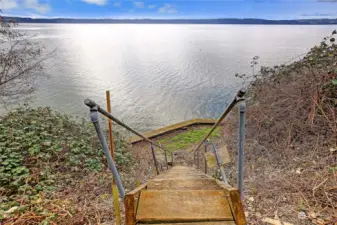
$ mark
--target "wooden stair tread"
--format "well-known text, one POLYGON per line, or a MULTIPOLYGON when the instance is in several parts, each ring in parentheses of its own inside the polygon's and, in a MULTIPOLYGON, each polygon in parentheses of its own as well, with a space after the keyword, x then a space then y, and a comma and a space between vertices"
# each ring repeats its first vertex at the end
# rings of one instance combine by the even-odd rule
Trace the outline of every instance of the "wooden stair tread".
POLYGON ((235 225, 235 222, 233 221, 210 221, 208 222, 195 222, 179 223, 154 223, 156 224, 150 223, 152 224, 146 223, 147 224, 143 223, 139 223, 139 225, 235 225))
POLYGON ((199 171, 195 169, 188 167, 180 166, 176 166, 171 169, 162 173, 156 177, 155 176, 154 180, 161 179, 192 179, 201 178, 199 179, 208 178, 206 179, 210 178, 210 177, 199 171))
POLYGON ((210 221, 215 221, 234 220, 224 191, 220 190, 181 190, 177 191, 173 190, 143 190, 140 195, 138 209, 136 216, 136 220, 140 222, 177 222, 210 221))
POLYGON ((208 178, 201 179, 199 178, 177 179, 154 179, 149 182, 147 188, 149 190, 153 189, 158 190, 221 190, 222 188, 218 185, 214 179, 208 178))

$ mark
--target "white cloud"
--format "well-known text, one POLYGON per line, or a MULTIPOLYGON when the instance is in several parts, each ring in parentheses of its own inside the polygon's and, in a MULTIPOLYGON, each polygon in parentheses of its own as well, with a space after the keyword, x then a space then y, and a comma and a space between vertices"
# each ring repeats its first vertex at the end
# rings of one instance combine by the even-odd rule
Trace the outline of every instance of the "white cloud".
POLYGON ((9 9, 17 8, 18 6, 17 2, 15 1, 17 0, 1 0, 0 3, 0 8, 4 10, 9 9))
POLYGON ((34 10, 40 13, 42 13, 42 14, 47 12, 50 11, 51 7, 47 4, 43 3, 40 3, 39 0, 25 0, 24 3, 25 8, 29 8, 34 10))
POLYGON ((44 3, 40 3, 40 0, 0 0, 0 8, 6 10, 8 10, 17 8, 21 8, 32 9, 42 14, 43 14, 51 10, 51 8, 49 4, 44 3))
POLYGON ((87 3, 90 4, 95 4, 101 6, 105 6, 103 5, 107 4, 108 0, 82 0, 82 1, 87 3))
POLYGON ((332 11, 330 12, 321 12, 309 13, 305 13, 301 14, 298 18, 311 19, 315 19, 330 18, 330 19, 335 18, 337 17, 337 11, 332 11))
POLYGON ((152 9, 156 8, 156 5, 150 4, 149 6, 148 4, 148 9, 152 9))
POLYGON ((169 4, 165 4, 157 10, 159 11, 157 12, 162 13, 173 14, 178 12, 174 5, 169 4))
POLYGON ((121 2, 117 2, 119 1, 113 3, 114 8, 115 7, 120 7, 121 6, 121 2))
POLYGON ((140 1, 136 1, 138 2, 133 2, 134 5, 138 8, 144 8, 144 2, 140 1))

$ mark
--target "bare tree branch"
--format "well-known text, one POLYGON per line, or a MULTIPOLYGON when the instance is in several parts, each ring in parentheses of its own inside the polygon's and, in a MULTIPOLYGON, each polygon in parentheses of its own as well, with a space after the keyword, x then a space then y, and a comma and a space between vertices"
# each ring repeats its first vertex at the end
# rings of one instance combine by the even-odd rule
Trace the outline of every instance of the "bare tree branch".
POLYGON ((17 26, 16 22, 4 20, 0 15, 0 101, 9 101, 18 97, 19 96, 24 96, 34 91, 36 80, 41 76, 47 76, 43 69, 43 62, 49 58, 50 54, 53 54, 55 50, 49 54, 44 54, 44 46, 43 46, 25 33, 13 28, 17 26))

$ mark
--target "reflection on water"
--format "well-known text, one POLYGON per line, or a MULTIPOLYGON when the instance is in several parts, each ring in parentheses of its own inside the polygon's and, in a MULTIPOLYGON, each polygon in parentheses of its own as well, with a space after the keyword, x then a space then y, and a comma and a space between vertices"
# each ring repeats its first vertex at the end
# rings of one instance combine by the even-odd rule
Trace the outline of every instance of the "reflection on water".
POLYGON ((258 54, 261 58, 260 63, 264 65, 272 65, 284 62, 295 56, 305 52, 333 30, 337 26, 269 26, 225 25, 122 25, 26 24, 18 28, 37 35, 35 38, 45 44, 49 50, 57 48, 57 52, 46 64, 46 70, 52 77, 47 80, 42 80, 38 83, 40 87, 33 97, 33 105, 47 105, 64 112, 82 116, 87 115, 88 109, 83 105, 83 100, 88 97, 105 106, 105 90, 111 90, 113 114, 132 126, 142 131, 156 128, 196 117, 217 117, 224 109, 228 100, 236 90, 240 81, 234 77, 235 72, 243 73, 252 71, 249 65, 252 58, 258 54))

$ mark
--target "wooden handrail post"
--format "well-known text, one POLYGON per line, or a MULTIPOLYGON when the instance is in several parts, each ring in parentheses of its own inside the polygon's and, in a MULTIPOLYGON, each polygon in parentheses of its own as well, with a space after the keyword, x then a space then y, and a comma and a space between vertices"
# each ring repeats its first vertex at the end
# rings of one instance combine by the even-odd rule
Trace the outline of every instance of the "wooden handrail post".
MULTIPOLYGON (((114 159, 114 141, 112 131, 112 121, 113 120, 109 119, 108 120, 109 136, 110 150, 113 161, 114 159)), ((111 107, 110 92, 108 91, 106 91, 107 110, 110 114, 111 112, 111 107)))
POLYGON ((153 144, 151 144, 151 150, 153 158, 155 168, 156 174, 157 175, 159 175, 159 171, 156 158, 155 152, 153 144))

